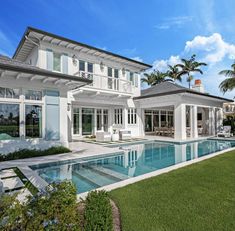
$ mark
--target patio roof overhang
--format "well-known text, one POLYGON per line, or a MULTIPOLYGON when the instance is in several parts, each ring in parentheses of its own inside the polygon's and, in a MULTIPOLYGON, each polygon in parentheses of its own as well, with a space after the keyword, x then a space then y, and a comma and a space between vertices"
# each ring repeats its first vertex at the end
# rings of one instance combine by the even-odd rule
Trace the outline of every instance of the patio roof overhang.
POLYGON ((21 61, 25 61, 28 56, 34 47, 40 45, 40 42, 46 42, 54 45, 59 46, 70 49, 76 51, 96 56, 100 58, 108 59, 116 62, 125 63, 126 65, 133 66, 137 68, 142 71, 152 67, 151 65, 131 59, 111 52, 94 47, 89 45, 72 40, 67 38, 50 33, 45 31, 30 27, 28 27, 25 32, 12 58, 21 61))
POLYGON ((3 78, 5 76, 14 78, 16 80, 25 79, 29 81, 35 81, 43 83, 52 84, 57 86, 61 86, 65 87, 69 89, 74 89, 92 83, 92 81, 81 77, 73 76, 61 73, 54 72, 46 70, 21 62, 13 60, 7 57, 0 57, 0 77, 3 78))
POLYGON ((188 89, 184 88, 186 89, 182 89, 168 92, 157 93, 149 95, 145 95, 132 98, 136 101, 141 101, 142 99, 153 98, 164 96, 177 95, 182 94, 193 95, 193 96, 205 98, 214 100, 222 102, 233 102, 233 100, 221 97, 208 94, 199 92, 192 90, 188 89))

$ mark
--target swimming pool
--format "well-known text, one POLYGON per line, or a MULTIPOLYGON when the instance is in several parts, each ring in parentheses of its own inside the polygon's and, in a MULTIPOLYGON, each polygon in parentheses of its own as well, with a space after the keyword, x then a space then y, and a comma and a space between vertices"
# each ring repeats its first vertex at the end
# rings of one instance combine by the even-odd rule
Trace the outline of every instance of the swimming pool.
POLYGON ((120 147, 120 153, 116 153, 112 155, 105 155, 98 157, 77 159, 72 161, 66 161, 35 165, 30 167, 37 172, 43 179, 49 183, 65 180, 71 180, 76 186, 78 193, 82 193, 104 186, 108 185, 148 173, 174 165, 204 156, 213 153, 233 147, 235 147, 235 141, 207 140, 201 141, 182 144, 178 144, 159 142, 155 141, 123 146, 120 147))

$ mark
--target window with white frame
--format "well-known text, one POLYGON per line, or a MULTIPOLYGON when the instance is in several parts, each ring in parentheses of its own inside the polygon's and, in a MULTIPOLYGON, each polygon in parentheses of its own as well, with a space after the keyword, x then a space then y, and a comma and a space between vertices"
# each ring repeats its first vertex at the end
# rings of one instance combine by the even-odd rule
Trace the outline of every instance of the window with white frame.
POLYGON ((85 61, 81 60, 79 60, 79 71, 81 71, 85 72, 85 61))
POLYGON ((114 123, 117 125, 122 125, 123 123, 123 109, 119 108, 121 109, 114 109, 114 123))
POLYGON ((15 99, 19 99, 20 91, 19 89, 7 88, 0 87, 0 98, 8 98, 15 99))
POLYGON ((61 72, 61 54, 57 53, 54 52, 53 55, 53 70, 56 71, 61 72))
POLYGON ((30 90, 26 90, 25 93, 25 99, 28 100, 32 100, 41 101, 42 99, 42 91, 30 90))
POLYGON ((128 111, 128 124, 137 124, 137 112, 135 108, 129 108, 128 111))

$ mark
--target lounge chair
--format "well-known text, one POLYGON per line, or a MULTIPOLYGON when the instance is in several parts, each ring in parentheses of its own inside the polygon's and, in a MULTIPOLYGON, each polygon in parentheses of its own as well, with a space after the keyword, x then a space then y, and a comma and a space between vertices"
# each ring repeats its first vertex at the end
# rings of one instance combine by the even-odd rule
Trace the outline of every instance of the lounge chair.
POLYGON ((231 136, 231 126, 224 126, 220 128, 217 134, 217 137, 226 137, 226 138, 231 136))
POLYGON ((96 141, 99 142, 107 142, 111 141, 111 133, 110 132, 98 131, 96 133, 96 141))
POLYGON ((129 130, 120 130, 119 133, 120 140, 126 140, 131 139, 131 131, 129 130))

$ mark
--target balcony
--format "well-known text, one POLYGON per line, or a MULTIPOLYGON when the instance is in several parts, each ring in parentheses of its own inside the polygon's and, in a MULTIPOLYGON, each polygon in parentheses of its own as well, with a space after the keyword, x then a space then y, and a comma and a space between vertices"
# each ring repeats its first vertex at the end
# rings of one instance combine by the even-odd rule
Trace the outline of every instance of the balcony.
POLYGON ((89 88, 92 90, 97 90, 97 91, 101 90, 107 92, 119 94, 123 94, 130 95, 132 94, 132 85, 130 81, 118 78, 110 77, 102 75, 80 71, 73 74, 76 76, 89 79, 94 81, 90 84, 85 86, 84 88, 88 89, 89 88))

